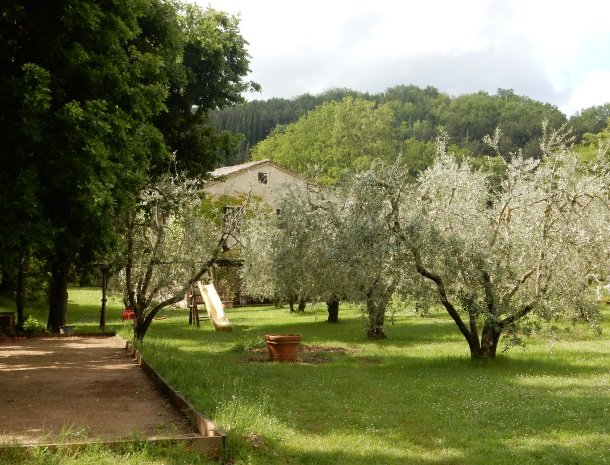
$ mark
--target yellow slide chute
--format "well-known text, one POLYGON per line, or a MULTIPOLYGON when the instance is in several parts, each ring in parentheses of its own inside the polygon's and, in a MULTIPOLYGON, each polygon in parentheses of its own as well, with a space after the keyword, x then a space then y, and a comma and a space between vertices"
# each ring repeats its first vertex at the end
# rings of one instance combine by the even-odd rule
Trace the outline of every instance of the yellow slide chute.
POLYGON ((209 317, 216 331, 232 331, 232 325, 225 315, 224 306, 213 284, 202 284, 201 282, 197 284, 203 300, 209 317))

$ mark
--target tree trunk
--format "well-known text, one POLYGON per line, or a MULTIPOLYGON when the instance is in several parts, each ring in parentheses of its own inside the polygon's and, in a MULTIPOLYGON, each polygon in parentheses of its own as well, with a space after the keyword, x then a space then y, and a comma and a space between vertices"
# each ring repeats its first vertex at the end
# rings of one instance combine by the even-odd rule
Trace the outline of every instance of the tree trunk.
POLYGON ((306 303, 305 299, 301 298, 299 301, 297 309, 298 312, 300 313, 304 312, 306 307, 306 303))
POLYGON ((16 292, 15 296, 16 300, 17 318, 17 327, 21 329, 24 323, 25 290, 25 263, 26 261, 23 253, 19 258, 18 270, 16 288, 16 292))
POLYGON ((331 323, 338 323, 339 304, 339 300, 333 297, 327 301, 328 319, 327 321, 331 323))
POLYGON ((153 318, 148 318, 150 313, 151 312, 147 312, 148 308, 143 304, 137 301, 135 307, 133 308, 134 312, 134 340, 140 343, 142 343, 145 336, 149 328, 153 318))
POLYGON ((385 313, 388 305, 396 287, 396 280, 392 278, 391 282, 385 285, 378 279, 370 289, 367 295, 367 305, 368 319, 367 336, 372 339, 383 339, 387 338, 384 331, 385 313))
POLYGON ((135 319, 134 326, 134 338, 137 342, 142 343, 147 332, 150 326, 152 319, 140 317, 135 319))
POLYGON ((288 300, 290 311, 290 313, 294 313, 295 312, 294 308, 294 304, 295 300, 294 297, 290 296, 288 300))
POLYGON ((367 331, 367 336, 372 339, 383 339, 387 338, 384 331, 385 315, 386 306, 377 299, 369 297, 367 300, 368 324, 367 331))
POLYGON ((480 351, 476 356, 471 353, 471 357, 475 358, 494 359, 496 356, 497 346, 502 332, 489 325, 487 323, 483 328, 481 338, 480 351))
POLYGON ((61 327, 65 326, 66 322, 68 291, 67 293, 69 271, 71 264, 71 260, 62 255, 53 259, 51 263, 51 275, 48 292, 49 306, 49 314, 47 326, 48 330, 54 333, 59 333, 61 327))

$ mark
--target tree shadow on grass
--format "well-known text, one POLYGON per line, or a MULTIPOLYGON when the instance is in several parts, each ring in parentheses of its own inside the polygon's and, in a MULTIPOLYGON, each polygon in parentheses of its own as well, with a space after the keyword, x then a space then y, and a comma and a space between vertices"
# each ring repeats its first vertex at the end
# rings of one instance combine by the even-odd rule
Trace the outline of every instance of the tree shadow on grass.
MULTIPOLYGON (((280 399, 274 406, 274 414, 280 423, 288 425, 298 435, 324 438, 329 435, 354 434, 354 430, 368 440, 372 434, 390 448, 407 448, 414 444, 429 457, 441 455, 447 449, 462 452, 437 460, 412 457, 408 453, 364 458, 357 453, 308 451, 293 463, 367 463, 409 463, 518 464, 600 463, 599 458, 607 452, 610 441, 607 426, 609 395, 595 396, 596 390, 586 389, 571 393, 569 388, 557 389, 554 385, 536 384, 539 378, 548 378, 548 373, 558 371, 552 366, 543 366, 543 374, 534 377, 533 383, 522 383, 511 374, 486 378, 486 373, 460 373, 453 365, 449 371, 445 363, 433 365, 434 369, 401 386, 397 379, 377 379, 369 384, 351 378, 345 373, 337 373, 339 380, 335 377, 335 393, 326 391, 319 399, 310 391, 318 382, 308 383, 304 380, 295 384, 308 394, 308 402, 301 404, 291 398, 285 406, 280 399), (317 421, 298 419, 305 414, 318 417, 317 421), (324 405, 324 398, 334 397, 330 405, 324 405)), ((571 373, 567 378, 579 379, 578 373, 571 373)))
MULTIPOLYGON (((302 446, 294 446, 292 441, 278 440, 274 438, 258 437, 254 448, 246 451, 261 459, 252 463, 329 464, 343 463, 356 464, 414 464, 513 465, 596 464, 604 462, 610 442, 610 436, 602 422, 582 427, 578 421, 564 423, 551 421, 541 425, 531 424, 521 415, 513 416, 494 412, 485 417, 473 411, 470 422, 456 423, 447 414, 439 415, 433 422, 416 417, 400 422, 379 422, 379 416, 361 417, 347 429, 344 436, 336 418, 325 425, 322 417, 314 430, 294 419, 287 419, 277 414, 277 421, 285 424, 287 429, 292 431, 287 437, 299 436, 302 446), (346 443, 341 443, 341 437, 347 437, 346 443), (333 436, 331 440, 324 439, 333 436)), ((533 417, 543 415, 543 408, 530 412, 533 417)), ((342 416, 339 408, 336 412, 328 413, 327 417, 342 416)), ((584 409, 589 411, 597 406, 588 405, 585 400, 584 409)))
MULTIPOLYGON (((249 463, 272 465, 282 465, 286 464, 297 465, 335 465, 340 464, 361 465, 447 465, 463 463, 459 452, 453 450, 450 456, 446 450, 438 453, 438 458, 431 458, 429 454, 422 454, 415 451, 380 450, 370 451, 364 451, 357 445, 345 445, 338 443, 323 450, 313 448, 307 449, 301 449, 292 448, 278 441, 268 443, 268 451, 265 455, 260 453, 258 460, 249 463)), ((249 451, 245 449, 230 460, 241 459, 252 458, 252 455, 256 455, 258 451, 249 451)))
MULTIPOLYGON (((560 353, 543 357, 502 355, 492 361, 473 361, 466 354, 455 356, 413 356, 412 346, 422 342, 401 341, 397 338, 379 342, 366 342, 361 335, 355 342, 369 348, 371 344, 393 349, 364 354, 358 350, 330 357, 328 363, 313 367, 306 364, 250 363, 244 360, 247 343, 265 332, 265 327, 245 327, 233 333, 195 333, 202 346, 198 352, 197 369, 210 383, 210 394, 219 402, 232 395, 231 386, 238 382, 247 387, 237 395, 252 403, 260 402, 260 393, 265 391, 273 400, 273 416, 298 434, 322 437, 341 431, 369 436, 368 428, 385 443, 400 450, 394 454, 380 453, 373 457, 350 451, 289 450, 285 444, 268 439, 270 451, 270 465, 276 455, 291 461, 275 463, 430 463, 483 464, 490 451, 497 453, 494 463, 553 464, 562 463, 555 451, 570 450, 568 444, 580 436, 602 438, 576 446, 568 458, 590 457, 589 463, 600 463, 594 459, 608 444, 607 428, 603 420, 608 414, 609 397, 604 391, 609 375, 604 364, 598 361, 607 354, 560 353), (426 451, 425 457, 413 457, 399 451, 414 442, 426 451), (218 357, 207 354, 206 345, 223 342, 223 348, 214 347, 218 357), (458 452, 450 457, 435 459, 446 447, 458 452), (582 363, 583 356, 595 363, 582 363), (558 432, 566 436, 557 439, 558 432)), ((319 321, 273 326, 289 332, 301 332, 312 335, 305 343, 314 344, 319 321)), ((175 369, 193 372, 192 347, 182 350, 179 346, 172 349, 172 355, 183 358, 175 369)), ((319 335, 319 340, 350 347, 350 339, 331 334, 319 335)), ((439 329, 431 322, 432 327, 422 329, 424 335, 435 334, 439 329)), ((466 349, 464 342, 455 347, 466 349)))

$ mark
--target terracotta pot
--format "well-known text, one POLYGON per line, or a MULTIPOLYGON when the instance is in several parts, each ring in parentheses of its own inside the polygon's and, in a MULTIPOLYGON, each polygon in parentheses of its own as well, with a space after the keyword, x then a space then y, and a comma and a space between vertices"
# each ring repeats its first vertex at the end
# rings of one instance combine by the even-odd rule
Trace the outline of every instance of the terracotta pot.
POLYGON ((271 361, 289 362, 297 360, 301 341, 302 339, 302 335, 296 334, 281 335, 277 334, 269 334, 264 336, 269 352, 271 361))

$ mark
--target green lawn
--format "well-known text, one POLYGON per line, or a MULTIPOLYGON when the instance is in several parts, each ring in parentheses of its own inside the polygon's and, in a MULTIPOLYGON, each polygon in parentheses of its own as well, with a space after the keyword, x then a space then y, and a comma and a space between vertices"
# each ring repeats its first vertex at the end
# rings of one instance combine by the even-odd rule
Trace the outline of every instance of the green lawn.
MULTIPOLYGON (((234 326, 233 333, 216 333, 207 321, 198 329, 189 326, 186 310, 165 310, 166 319, 155 322, 145 340, 143 354, 169 382, 228 433, 227 461, 234 464, 439 464, 482 465, 523 464, 610 464, 610 346, 606 334, 610 329, 609 314, 605 312, 601 337, 583 326, 566 325, 528 339, 526 349, 514 348, 494 361, 483 363, 470 361, 466 344, 451 321, 441 313, 425 317, 400 312, 387 327, 388 339, 377 343, 364 338, 364 321, 356 309, 341 307, 339 325, 327 324, 325 307, 308 307, 303 315, 290 315, 288 310, 270 307, 235 309, 226 311, 234 326), (305 354, 303 364, 265 363, 263 353, 247 349, 263 348, 263 335, 268 332, 303 333, 304 344, 336 349, 305 354)), ((137 461, 126 451, 96 451, 81 452, 81 461, 73 461, 71 454, 44 457, 52 464, 92 463, 157 464, 195 463, 193 456, 171 450, 145 450, 137 461)), ((99 318, 99 290, 71 289, 69 319, 80 330, 94 330, 99 318)), ((120 321, 119 307, 115 302, 109 309, 108 326, 129 337, 129 325, 120 321)))

